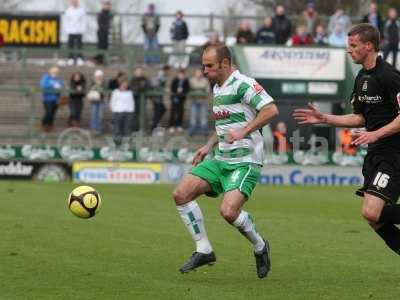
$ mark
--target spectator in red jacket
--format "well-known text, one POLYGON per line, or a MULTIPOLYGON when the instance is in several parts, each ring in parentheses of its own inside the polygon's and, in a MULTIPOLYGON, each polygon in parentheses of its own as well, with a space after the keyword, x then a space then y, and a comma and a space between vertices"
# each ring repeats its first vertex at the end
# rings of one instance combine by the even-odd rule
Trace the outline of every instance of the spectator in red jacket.
POLYGON ((306 27, 301 25, 296 28, 296 32, 292 37, 292 45, 299 46, 305 45, 309 45, 313 44, 313 39, 311 35, 306 31, 306 27))

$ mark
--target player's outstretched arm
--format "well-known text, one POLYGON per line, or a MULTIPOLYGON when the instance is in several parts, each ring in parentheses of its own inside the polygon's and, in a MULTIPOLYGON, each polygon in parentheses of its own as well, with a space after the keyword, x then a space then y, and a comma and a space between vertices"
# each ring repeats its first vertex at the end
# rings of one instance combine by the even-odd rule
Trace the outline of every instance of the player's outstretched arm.
POLYGON ((218 142, 218 137, 216 132, 215 131, 204 146, 197 150, 194 156, 192 161, 192 165, 195 166, 201 162, 205 157, 213 148, 218 142))
POLYGON ((230 130, 228 134, 226 135, 225 140, 229 143, 233 143, 234 141, 242 139, 253 132, 260 129, 270 122, 273 118, 279 114, 278 109, 275 104, 271 103, 264 106, 258 113, 255 119, 248 124, 244 129, 240 130, 230 130))
POLYGON ((396 134, 400 133, 400 115, 393 120, 393 121, 386 125, 374 131, 370 131, 370 132, 365 131, 358 133, 355 135, 356 139, 351 143, 358 146, 361 145, 373 143, 382 138, 396 134))
POLYGON ((360 114, 335 115, 326 114, 321 112, 312 104, 308 104, 308 108, 296 109, 293 114, 294 119, 301 125, 306 124, 326 124, 337 127, 343 127, 356 128, 365 126, 365 121, 364 117, 360 114))

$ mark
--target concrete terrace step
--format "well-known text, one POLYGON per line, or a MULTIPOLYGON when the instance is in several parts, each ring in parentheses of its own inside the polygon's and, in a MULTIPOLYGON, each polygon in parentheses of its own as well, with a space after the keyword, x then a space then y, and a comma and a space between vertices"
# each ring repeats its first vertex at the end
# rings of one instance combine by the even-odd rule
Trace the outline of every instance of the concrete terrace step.
MULTIPOLYGON (((0 130, 1 142, 5 141, 4 136, 9 135, 15 135, 15 140, 24 140, 23 136, 27 136, 32 132, 37 135, 40 134, 40 124, 44 111, 42 101, 42 97, 38 87, 40 79, 47 70, 54 64, 40 65, 30 62, 24 66, 18 61, 16 62, 0 62, 0 72, 5 75, 0 77, 0 130), (1 90, 1 86, 17 86, 22 84, 21 77, 24 76, 24 84, 33 88, 37 88, 36 93, 29 99, 21 92, 1 90), (27 72, 23 73, 26 68, 27 72)), ((83 73, 90 83, 95 69, 100 68, 105 72, 105 76, 107 80, 115 76, 117 72, 123 71, 129 74, 128 65, 120 63, 107 66, 88 66, 76 67, 70 66, 60 67, 60 76, 64 79, 67 86, 69 85, 69 79, 73 72, 79 71, 83 73)), ((52 136, 51 140, 56 142, 55 136, 63 130, 67 128, 67 124, 70 112, 68 105, 60 106, 57 112, 54 125, 55 132, 52 136)), ((82 113, 81 127, 85 128, 89 128, 90 113, 90 104, 85 101, 82 113)), ((107 105, 104 111, 104 120, 107 134, 111 134, 111 113, 107 105)), ((147 113, 147 128, 149 128, 152 119, 153 111, 153 105, 150 99, 147 103, 147 109, 141 113, 147 113)), ((146 71, 149 77, 156 75, 160 68, 151 68, 146 71)), ((188 123, 189 113, 189 102, 187 102, 185 110, 185 122, 188 123)), ((167 111, 162 122, 162 126, 166 127, 169 119, 169 112, 167 111)), ((170 101, 166 96, 165 103, 169 111, 170 101)), ((193 71, 192 67, 189 73, 193 71)))

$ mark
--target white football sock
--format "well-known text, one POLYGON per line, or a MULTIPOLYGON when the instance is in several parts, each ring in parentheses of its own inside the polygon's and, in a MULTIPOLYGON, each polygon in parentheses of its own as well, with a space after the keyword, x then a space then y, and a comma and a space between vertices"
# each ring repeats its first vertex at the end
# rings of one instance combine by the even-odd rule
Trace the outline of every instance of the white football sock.
POLYGON ((196 201, 191 201, 187 203, 182 205, 177 205, 177 209, 183 221, 196 244, 196 251, 202 253, 209 253, 213 251, 212 247, 208 239, 204 224, 203 217, 201 210, 199 206, 196 201))
POLYGON ((257 254, 258 253, 262 252, 265 243, 263 239, 258 233, 256 230, 254 222, 251 216, 247 212, 242 210, 238 217, 233 223, 233 224, 237 229, 238 227, 239 232, 243 235, 253 244, 254 250, 257 254))

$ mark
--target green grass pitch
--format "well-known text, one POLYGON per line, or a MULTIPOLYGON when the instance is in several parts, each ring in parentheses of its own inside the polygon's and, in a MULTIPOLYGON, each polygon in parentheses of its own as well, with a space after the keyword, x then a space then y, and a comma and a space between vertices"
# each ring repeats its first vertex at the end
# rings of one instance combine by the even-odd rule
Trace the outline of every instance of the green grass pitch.
POLYGON ((217 263, 212 267, 204 267, 183 276, 177 270, 193 251, 193 244, 180 219, 170 196, 173 185, 93 185, 102 195, 103 203, 102 211, 92 219, 83 220, 71 215, 66 206, 66 198, 75 185, 69 183, 51 184, 12 182, 1 182, 0 219, 0 299, 162 299, 336 299, 400 299, 400 261, 368 227, 359 215, 360 203, 352 187, 276 187, 258 186, 245 208, 254 215, 258 230, 270 240, 272 251, 272 270, 267 279, 261 280, 256 277, 254 261, 250 245, 234 228, 224 222, 218 212, 219 199, 199 198, 209 236, 217 255, 217 263))

